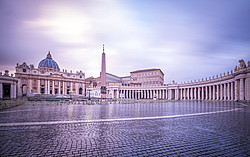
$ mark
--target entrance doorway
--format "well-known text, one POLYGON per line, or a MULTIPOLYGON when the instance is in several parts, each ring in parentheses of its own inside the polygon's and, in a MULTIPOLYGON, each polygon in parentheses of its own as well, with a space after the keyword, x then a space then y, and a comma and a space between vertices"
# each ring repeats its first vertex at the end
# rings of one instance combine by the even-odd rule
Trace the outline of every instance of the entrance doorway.
POLYGON ((10 98, 11 92, 10 90, 12 89, 10 87, 12 86, 9 84, 3 84, 3 98, 10 98))
POLYGON ((22 88, 22 95, 25 96, 27 95, 27 85, 23 85, 22 88))
POLYGON ((79 88, 79 95, 82 95, 82 88, 79 88))

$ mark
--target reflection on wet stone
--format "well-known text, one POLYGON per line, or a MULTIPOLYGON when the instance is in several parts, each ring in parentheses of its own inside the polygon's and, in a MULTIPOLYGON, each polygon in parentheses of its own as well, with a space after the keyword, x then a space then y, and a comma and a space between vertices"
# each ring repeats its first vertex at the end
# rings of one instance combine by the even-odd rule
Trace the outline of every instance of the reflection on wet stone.
POLYGON ((250 109, 249 104, 245 105, 233 102, 193 101, 177 101, 175 102, 121 104, 99 105, 81 105, 73 104, 51 105, 28 105, 20 106, 0 112, 0 156, 106 156, 250 156, 250 109), (35 122, 41 122, 34 125, 14 125, 4 126, 4 124, 11 123, 22 123, 24 122, 28 123, 35 122), (68 123, 58 123, 43 125, 42 122, 54 122, 61 121, 70 122, 68 123), (168 118, 151 119, 147 117, 163 117, 161 116, 171 117, 168 118), (101 121, 104 119, 120 119, 112 121, 101 121), (191 115, 184 117, 178 117, 178 115, 191 115), (132 119, 139 117, 143 119, 132 119), (73 120, 77 122, 71 123, 73 120))

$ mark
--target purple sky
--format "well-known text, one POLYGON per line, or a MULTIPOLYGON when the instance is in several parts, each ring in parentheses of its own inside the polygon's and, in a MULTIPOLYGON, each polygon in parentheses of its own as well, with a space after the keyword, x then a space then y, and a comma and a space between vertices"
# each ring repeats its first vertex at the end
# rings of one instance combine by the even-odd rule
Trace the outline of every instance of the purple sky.
POLYGON ((113 0, 91 0, 87 1, 81 0, 77 1, 61 0, 1 0, 0 3, 0 41, 1 45, 0 50, 0 72, 9 69, 13 74, 17 63, 22 63, 33 64, 36 68, 40 61, 46 57, 48 51, 51 51, 53 59, 58 63, 60 69, 64 69, 76 71, 82 70, 88 78, 90 76, 98 77, 101 69, 101 62, 102 44, 105 44, 105 48, 107 64, 107 71, 118 76, 128 76, 130 71, 149 68, 161 68, 165 75, 165 82, 167 83, 173 80, 179 82, 199 79, 215 75, 229 71, 238 65, 238 59, 250 60, 250 0, 210 0, 204 1, 196 0, 113 0))

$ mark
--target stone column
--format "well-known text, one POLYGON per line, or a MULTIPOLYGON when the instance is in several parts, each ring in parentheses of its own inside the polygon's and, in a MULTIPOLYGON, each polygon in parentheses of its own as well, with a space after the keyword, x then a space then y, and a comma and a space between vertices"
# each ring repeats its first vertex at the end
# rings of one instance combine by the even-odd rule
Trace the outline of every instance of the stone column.
POLYGON ((230 89, 230 83, 227 83, 227 100, 230 100, 230 91, 231 87, 230 89))
POLYGON ((227 100, 227 84, 225 82, 224 87, 224 100, 227 100))
POLYGON ((131 90, 131 95, 132 93, 131 98, 132 99, 134 99, 134 90, 131 90))
POLYGON ((73 86, 71 81, 70 83, 70 92, 74 91, 73 90, 73 86))
POLYGON ((153 98, 152 97, 152 90, 149 90, 149 99, 153 98))
POLYGON ((61 92, 61 83, 62 82, 58 81, 58 93, 60 96, 61 92))
POLYGON ((234 100, 234 84, 235 83, 231 82, 231 95, 230 99, 231 101, 234 100))
MULTIPOLYGON (((79 83, 75 83, 76 89, 76 94, 79 95, 79 83)), ((119 96, 120 96, 120 95, 119 94, 119 96)))
POLYGON ((246 92, 245 90, 246 96, 246 100, 249 101, 250 101, 250 77, 248 77, 248 79, 247 77, 245 81, 246 83, 246 92))
POLYGON ((129 90, 126 90, 126 98, 129 99, 129 90))
MULTIPOLYGON (((10 98, 13 98, 13 83, 11 81, 10 88, 10 98)), ((28 92, 28 91, 27 90, 27 92, 28 92)))
POLYGON ((184 91, 184 95, 186 96, 184 96, 187 101, 189 97, 188 92, 189 92, 187 87, 186 89, 185 87, 184 91))
POLYGON ((167 89, 165 89, 165 99, 167 99, 167 89))
POLYGON ((162 99, 165 99, 164 94, 165 96, 165 90, 163 88, 162 93, 162 99))
POLYGON ((205 93, 206 97, 205 99, 208 100, 208 86, 205 86, 205 91, 206 95, 205 93))
POLYGON ((3 86, 1 81, 0 84, 0 98, 3 98, 3 86))
POLYGON ((32 79, 29 79, 29 94, 32 93, 32 79))
POLYGON ((179 88, 175 89, 175 100, 178 100, 179 98, 179 89, 177 89, 179 88))
POLYGON ((169 97, 170 101, 172 98, 172 91, 173 93, 172 88, 169 92, 170 96, 169 97))
POLYGON ((197 87, 195 87, 194 90, 194 99, 197 100, 197 87))
MULTIPOLYGON (((63 86, 62 92, 64 93, 62 93, 64 96, 65 92, 65 82, 63 80, 63 85, 62 88, 63 86)), ((83 90, 84 90, 84 89, 83 88, 83 90)))
POLYGON ((194 98, 194 92, 193 94, 194 91, 192 86, 190 89, 190 99, 193 100, 194 98))
POLYGON ((130 90, 129 95, 130 99, 133 99, 133 95, 131 94, 133 94, 133 90, 130 90))
POLYGON ((239 98, 239 94, 238 89, 239 91, 238 84, 238 80, 235 80, 235 100, 238 100, 239 98))
POLYGON ((212 86, 209 86, 209 100, 212 100, 212 86))
POLYGON ((202 87, 202 100, 204 100, 205 90, 204 92, 204 87, 202 87))
POLYGON ((40 85, 40 79, 38 79, 37 83, 38 81, 38 87, 37 85, 38 88, 37 90, 39 95, 41 93, 40 90, 41 92, 40 85))
POLYGON ((213 100, 217 100, 215 99, 216 97, 216 87, 217 86, 213 85, 213 100))
POLYGON ((200 94, 201 90, 199 86, 198 89, 198 100, 200 100, 201 96, 200 97, 201 92, 200 94))
MULTIPOLYGON (((17 92, 15 91, 17 90, 16 86, 16 82, 14 82, 14 87, 13 92, 14 98, 18 97, 16 95, 17 92)), ((0 89, 1 89, 1 88, 0 87, 0 89)))
MULTIPOLYGON (((18 96, 21 96, 22 95, 21 86, 21 79, 18 79, 18 84, 17 88, 18 96)), ((37 88, 37 92, 38 94, 38 90, 37 88)))
POLYGON ((180 90, 180 100, 184 99, 183 98, 182 87, 180 90))
POLYGON ((135 99, 135 90, 131 90, 131 99, 135 99))
POLYGON ((134 90, 134 99, 137 100, 138 93, 137 90, 134 90))
POLYGON ((186 88, 184 88, 183 91, 183 100, 186 100, 186 88))
POLYGON ((47 80, 44 80, 45 86, 45 94, 48 94, 47 88, 48 90, 47 84, 47 80))
POLYGON ((48 80, 48 94, 50 94, 50 80, 48 80))
POLYGON ((137 100, 141 99, 141 95, 139 94, 141 94, 140 90, 137 90, 137 95, 136 93, 137 97, 137 100))
POLYGON ((169 95, 168 94, 169 92, 167 88, 166 91, 166 98, 168 101, 169 96, 168 98, 169 95))
POLYGON ((55 82, 56 81, 52 80, 52 93, 54 96, 55 92, 54 93, 55 90, 55 82))
POLYGON ((187 89, 187 98, 189 101, 190 97, 190 91, 188 87, 187 89))
POLYGON ((220 100, 223 100, 223 86, 224 85, 220 84, 220 100))
POLYGON ((216 85, 217 87, 217 99, 215 100, 221 100, 219 99, 220 95, 220 85, 216 85))
POLYGON ((244 100, 245 93, 244 80, 245 79, 240 79, 240 91, 239 89, 240 93, 240 100, 244 100))

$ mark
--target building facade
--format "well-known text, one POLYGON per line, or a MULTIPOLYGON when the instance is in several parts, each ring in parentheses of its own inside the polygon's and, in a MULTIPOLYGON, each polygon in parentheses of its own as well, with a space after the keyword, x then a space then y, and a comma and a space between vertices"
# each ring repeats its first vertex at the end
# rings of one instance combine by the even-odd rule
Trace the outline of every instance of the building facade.
POLYGON ((131 84, 140 85, 147 85, 145 86, 150 85, 148 86, 153 85, 163 85, 164 83, 164 73, 160 70, 162 69, 146 69, 142 70, 139 70, 131 72, 130 73, 131 80, 130 81, 131 84))
POLYGON ((15 76, 18 81, 17 88, 17 95, 20 96, 31 96, 36 94, 53 95, 66 95, 70 94, 77 95, 85 95, 85 75, 82 71, 74 73, 71 72, 73 71, 68 72, 64 69, 61 71, 58 64, 53 60, 51 55, 49 51, 46 58, 41 61, 38 66, 38 68, 35 68, 34 65, 27 65, 24 61, 24 63, 20 65, 18 64, 17 63, 15 76))
POLYGON ((2 76, 2 72, 0 72, 0 99, 9 99, 16 98, 16 86, 18 81, 17 80, 13 75, 9 76, 9 72, 7 69, 3 75, 2 76))

